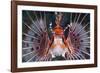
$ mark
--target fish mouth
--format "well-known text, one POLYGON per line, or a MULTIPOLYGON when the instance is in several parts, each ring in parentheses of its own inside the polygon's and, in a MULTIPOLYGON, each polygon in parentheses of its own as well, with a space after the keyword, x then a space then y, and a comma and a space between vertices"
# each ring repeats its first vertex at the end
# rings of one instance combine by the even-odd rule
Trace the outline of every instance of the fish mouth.
POLYGON ((61 55, 59 56, 54 56, 56 57, 52 58, 52 61, 61 60, 66 60, 66 58, 61 55))
POLYGON ((49 51, 52 57, 52 59, 55 59, 53 60, 57 59, 60 60, 58 59, 64 60, 65 58, 65 53, 68 51, 66 47, 66 49, 60 48, 52 48, 54 49, 50 49, 49 51))

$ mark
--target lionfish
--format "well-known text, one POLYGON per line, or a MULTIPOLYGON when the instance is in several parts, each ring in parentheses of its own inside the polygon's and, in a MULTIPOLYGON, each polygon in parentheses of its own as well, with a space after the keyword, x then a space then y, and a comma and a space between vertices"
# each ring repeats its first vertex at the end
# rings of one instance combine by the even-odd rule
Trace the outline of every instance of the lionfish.
POLYGON ((54 12, 36 11, 28 11, 23 10, 22 15, 23 15, 22 18, 22 62, 29 62, 42 61, 46 61, 63 60, 79 60, 90 59, 90 25, 90 14, 88 13, 77 13, 59 12, 54 12))

